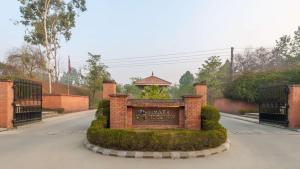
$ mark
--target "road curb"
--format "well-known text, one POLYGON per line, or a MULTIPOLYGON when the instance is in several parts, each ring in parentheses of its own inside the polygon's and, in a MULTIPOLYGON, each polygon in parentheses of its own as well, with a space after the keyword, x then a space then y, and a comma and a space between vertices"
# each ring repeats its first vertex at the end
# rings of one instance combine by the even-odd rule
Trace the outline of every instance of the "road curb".
POLYGON ((90 143, 86 138, 84 142, 85 147, 90 150, 96 153, 104 155, 117 157, 130 158, 147 158, 164 159, 162 158, 171 159, 183 159, 194 158, 205 157, 221 153, 229 150, 231 145, 230 140, 227 140, 226 142, 219 146, 215 148, 208 149, 197 151, 181 151, 161 152, 152 152, 132 151, 128 151, 116 150, 104 148, 101 147, 90 143))
POLYGON ((259 124, 259 121, 255 119, 251 119, 246 117, 240 117, 236 115, 229 114, 223 113, 221 113, 221 116, 225 116, 224 117, 236 119, 249 122, 259 124))
POLYGON ((5 128, 0 128, 0 132, 7 131, 9 129, 5 128))
POLYGON ((257 124, 269 126, 278 128, 283 129, 289 130, 291 131, 300 132, 300 129, 294 129, 278 125, 269 123, 261 122, 258 121, 260 120, 251 119, 247 117, 239 117, 238 115, 234 115, 225 113, 221 113, 221 116, 228 118, 236 119, 239 120, 248 122, 252 123, 256 123, 257 124))

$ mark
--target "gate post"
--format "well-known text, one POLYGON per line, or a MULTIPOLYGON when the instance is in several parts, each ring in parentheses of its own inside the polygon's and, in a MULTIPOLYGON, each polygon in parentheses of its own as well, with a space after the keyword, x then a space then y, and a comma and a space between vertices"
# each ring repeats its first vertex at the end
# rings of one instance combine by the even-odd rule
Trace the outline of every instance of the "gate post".
POLYGON ((300 85, 291 85, 290 87, 289 85, 289 89, 288 104, 289 104, 288 113, 289 127, 291 128, 295 128, 300 127, 300 85))
POLYGON ((186 129, 191 129, 200 130, 201 128, 201 108, 203 103, 201 102, 202 96, 195 95, 192 95, 188 96, 183 96, 184 104, 185 110, 184 108, 185 114, 184 112, 185 119, 184 124, 186 129))
POLYGON ((204 83, 195 83, 194 86, 194 88, 196 95, 202 96, 202 99, 203 105, 207 105, 207 85, 204 83))
POLYGON ((110 96, 110 128, 118 129, 120 128, 124 128, 126 127, 127 117, 127 100, 128 96, 125 94, 113 94, 111 95, 110 96))
POLYGON ((110 100, 110 95, 112 94, 116 94, 116 82, 112 81, 105 81, 103 82, 103 86, 102 99, 105 100, 110 100))
POLYGON ((0 81, 0 128, 13 128, 13 96, 14 98, 13 89, 13 82, 11 81, 0 81))

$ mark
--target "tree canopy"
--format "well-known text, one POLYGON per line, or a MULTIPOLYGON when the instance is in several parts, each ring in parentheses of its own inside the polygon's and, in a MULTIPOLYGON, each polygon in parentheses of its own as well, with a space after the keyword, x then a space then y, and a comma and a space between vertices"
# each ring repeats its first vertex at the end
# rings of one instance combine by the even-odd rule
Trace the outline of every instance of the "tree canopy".
POLYGON ((98 91, 102 90, 102 85, 104 80, 111 80, 111 78, 110 73, 106 71, 107 66, 106 66, 102 63, 101 62, 101 55, 96 55, 88 52, 89 58, 87 61, 88 65, 86 67, 87 74, 86 77, 86 83, 91 93, 92 100, 93 98, 94 100, 95 93, 98 91))
POLYGON ((21 19, 18 23, 23 24, 26 28, 24 39, 28 43, 44 47, 45 51, 45 55, 47 59, 47 66, 49 75, 50 93, 51 89, 52 76, 55 76, 56 80, 58 79, 57 62, 57 49, 60 48, 60 41, 62 36, 66 41, 70 40, 72 34, 71 29, 75 27, 75 18, 79 12, 86 11, 85 0, 71 0, 67 1, 63 0, 18 0, 20 3, 20 7, 21 19))

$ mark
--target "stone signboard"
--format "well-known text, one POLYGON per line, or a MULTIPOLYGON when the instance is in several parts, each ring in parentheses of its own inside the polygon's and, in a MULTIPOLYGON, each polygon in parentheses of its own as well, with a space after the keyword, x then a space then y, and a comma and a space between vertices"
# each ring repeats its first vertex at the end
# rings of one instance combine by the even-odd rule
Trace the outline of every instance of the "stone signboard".
POLYGON ((163 108, 159 107, 161 108, 133 108, 132 123, 134 125, 179 125, 179 108, 163 108))

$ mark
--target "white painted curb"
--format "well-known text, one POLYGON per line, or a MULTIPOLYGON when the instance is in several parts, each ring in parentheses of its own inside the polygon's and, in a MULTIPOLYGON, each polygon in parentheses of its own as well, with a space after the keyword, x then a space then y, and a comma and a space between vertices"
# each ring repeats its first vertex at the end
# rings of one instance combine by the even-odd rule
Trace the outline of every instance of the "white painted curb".
POLYGON ((159 159, 163 158, 180 159, 195 158, 202 157, 206 157, 212 155, 218 154, 229 150, 231 145, 230 140, 227 140, 226 142, 219 146, 214 148, 197 151, 180 151, 160 152, 151 152, 131 151, 116 150, 104 148, 95 145, 88 142, 88 140, 85 140, 84 143, 85 147, 90 150, 99 154, 118 157, 135 158, 154 158, 159 159))

